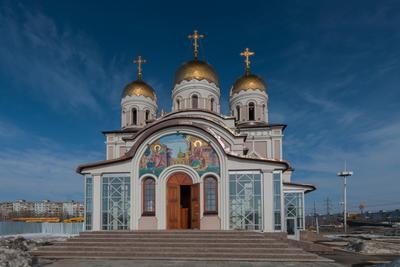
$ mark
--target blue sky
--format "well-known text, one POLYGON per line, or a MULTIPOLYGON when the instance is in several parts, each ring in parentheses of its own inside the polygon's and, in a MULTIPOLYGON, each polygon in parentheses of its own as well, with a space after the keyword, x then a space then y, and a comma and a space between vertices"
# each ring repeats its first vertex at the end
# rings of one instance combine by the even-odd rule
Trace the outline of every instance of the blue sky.
POLYGON ((341 183, 336 174, 346 161, 355 174, 349 181, 349 206, 354 211, 361 201, 365 201, 367 209, 400 208, 400 156, 400 1, 250 1, 234 3, 230 1, 202 1, 193 6, 187 2, 161 1, 0 1, 0 200, 20 199, 82 199, 83 180, 73 171, 79 163, 104 159, 105 151, 102 130, 118 129, 120 125, 120 96, 124 85, 135 78, 135 68, 132 63, 133 58, 140 53, 149 61, 144 67, 144 79, 157 90, 159 109, 170 110, 173 75, 180 64, 192 57, 191 46, 186 37, 195 28, 207 35, 202 44, 200 57, 210 62, 215 68, 220 78, 222 93, 223 111, 228 114, 228 92, 235 79, 243 73, 243 60, 238 53, 247 46, 257 53, 252 60, 252 70, 263 77, 268 83, 270 122, 288 124, 284 141, 284 156, 296 169, 293 177, 295 181, 315 184, 319 189, 306 198, 307 211, 315 199, 319 212, 324 210, 324 198, 330 197, 333 210, 339 210, 341 183))

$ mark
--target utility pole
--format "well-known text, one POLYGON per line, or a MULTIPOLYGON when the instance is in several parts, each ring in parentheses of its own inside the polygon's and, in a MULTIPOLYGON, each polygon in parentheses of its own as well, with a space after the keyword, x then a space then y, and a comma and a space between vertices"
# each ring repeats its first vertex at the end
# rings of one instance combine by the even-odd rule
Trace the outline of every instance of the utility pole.
POLYGON ((314 204, 313 208, 314 212, 313 211, 314 215, 314 221, 316 227, 316 219, 317 215, 316 210, 316 203, 314 199, 314 204))
POLYGON ((318 218, 316 210, 316 203, 314 199, 314 217, 315 221, 316 233, 319 234, 319 227, 318 218))
POLYGON ((337 174, 338 176, 343 178, 343 217, 344 231, 346 234, 347 230, 347 177, 354 175, 352 171, 347 171, 346 162, 344 171, 340 172, 337 174))
POLYGON ((328 196, 326 199, 326 215, 328 215, 329 217, 330 213, 330 200, 328 196))

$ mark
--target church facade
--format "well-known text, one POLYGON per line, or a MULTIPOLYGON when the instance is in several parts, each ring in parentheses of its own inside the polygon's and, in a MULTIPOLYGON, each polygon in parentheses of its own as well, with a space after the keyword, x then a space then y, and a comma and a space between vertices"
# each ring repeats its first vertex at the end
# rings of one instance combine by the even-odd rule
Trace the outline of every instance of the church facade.
POLYGON ((247 49, 240 54, 245 58, 245 73, 233 83, 229 97, 230 115, 220 113, 221 97, 218 76, 210 64, 198 58, 198 42, 203 36, 196 31, 188 37, 193 41, 194 59, 186 62, 176 71, 172 91, 172 112, 158 114, 156 91, 143 80, 142 65, 146 61, 139 56, 135 62, 138 66, 138 78, 124 87, 121 100, 121 129, 103 132, 106 139, 106 160, 100 162, 81 164, 76 171, 84 176, 85 184, 85 230, 142 230, 159 229, 253 230, 266 232, 285 231, 294 236, 304 228, 304 194, 315 190, 315 186, 291 182, 293 168, 283 157, 283 135, 286 125, 268 123, 268 97, 267 86, 261 77, 251 73, 249 57, 255 54, 247 49))

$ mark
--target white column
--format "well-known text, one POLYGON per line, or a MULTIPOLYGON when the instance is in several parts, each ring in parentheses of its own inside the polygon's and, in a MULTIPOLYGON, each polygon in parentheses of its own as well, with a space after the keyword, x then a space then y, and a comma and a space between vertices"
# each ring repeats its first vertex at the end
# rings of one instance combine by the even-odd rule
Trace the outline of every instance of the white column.
POLYGON ((273 232, 274 230, 274 222, 273 201, 273 176, 272 172, 268 171, 270 172, 263 172, 263 204, 263 231, 266 232, 273 232))
MULTIPOLYGON (((131 216, 130 220, 130 230, 138 230, 139 226, 139 219, 141 215, 141 207, 139 203, 141 203, 140 196, 141 198, 141 182, 138 177, 139 177, 138 168, 135 168, 136 164, 131 164, 130 182, 131 186, 130 212, 131 216)), ((157 196, 156 194, 156 198, 157 200, 157 196)))
POLYGON ((102 202, 101 195, 101 174, 93 174, 93 223, 93 230, 96 231, 101 230, 101 200, 102 202))

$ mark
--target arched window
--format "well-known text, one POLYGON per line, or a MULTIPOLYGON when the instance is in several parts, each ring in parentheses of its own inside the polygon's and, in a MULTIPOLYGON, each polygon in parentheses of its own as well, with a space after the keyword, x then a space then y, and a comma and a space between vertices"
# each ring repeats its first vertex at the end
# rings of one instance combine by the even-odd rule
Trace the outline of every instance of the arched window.
POLYGON ((204 213, 207 214, 217 214, 218 212, 218 183, 216 178, 211 176, 209 176, 204 179, 204 213))
POLYGON ((145 121, 147 122, 150 118, 150 111, 148 110, 146 110, 145 115, 145 121))
POLYGON ((238 106, 240 105, 236 106, 236 113, 237 121, 240 121, 240 106, 238 106))
POLYGON ((176 103, 177 110, 180 110, 180 99, 178 99, 177 98, 176 103))
POLYGON ((134 108, 132 110, 132 125, 137 125, 137 110, 138 109, 134 108))
POLYGON ((210 110, 213 111, 214 111, 214 102, 215 102, 214 98, 211 98, 210 103, 210 110))
POLYGON ((250 102, 248 105, 248 115, 249 121, 254 121, 255 119, 255 106, 253 102, 250 102))
POLYGON ((198 96, 197 95, 193 95, 192 98, 192 108, 198 108, 198 96))
POLYGON ((126 112, 124 109, 122 112, 122 117, 123 123, 124 125, 122 126, 126 126, 128 123, 126 119, 126 112))
POLYGON ((264 103, 262 107, 263 107, 262 115, 263 113, 263 118, 265 121, 266 117, 266 106, 264 103))
POLYGON ((143 197, 143 215, 148 216, 154 216, 155 214, 155 180, 152 178, 148 177, 143 180, 143 193, 142 191, 143 197))

